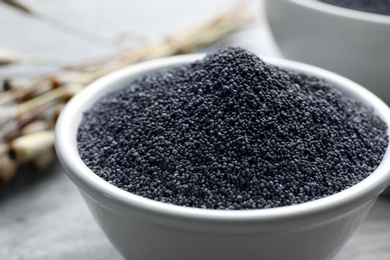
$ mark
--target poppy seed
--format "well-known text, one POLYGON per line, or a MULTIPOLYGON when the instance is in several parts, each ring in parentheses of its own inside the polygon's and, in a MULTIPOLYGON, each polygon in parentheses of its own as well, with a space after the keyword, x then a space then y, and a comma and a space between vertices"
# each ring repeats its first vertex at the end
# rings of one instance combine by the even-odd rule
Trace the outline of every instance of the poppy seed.
POLYGON ((372 13, 384 15, 390 15, 390 0, 320 0, 320 2, 322 2, 337 6, 355 10, 372 13))
POLYGON ((189 207, 234 210, 271 208, 301 203, 329 196, 357 184, 374 171, 381 161, 388 144, 387 126, 371 109, 352 97, 343 93, 323 80, 268 64, 253 54, 243 49, 230 47, 208 55, 202 60, 149 74, 131 81, 127 88, 117 90, 104 97, 85 112, 77 134, 79 154, 86 165, 99 176, 115 186, 137 195, 167 203, 189 207))

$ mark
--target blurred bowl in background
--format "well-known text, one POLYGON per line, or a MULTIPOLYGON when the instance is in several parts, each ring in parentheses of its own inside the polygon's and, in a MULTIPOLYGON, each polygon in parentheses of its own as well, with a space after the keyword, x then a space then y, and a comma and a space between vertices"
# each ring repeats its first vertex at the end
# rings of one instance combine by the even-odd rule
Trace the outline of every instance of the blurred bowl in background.
POLYGON ((279 48, 282 53, 286 58, 312 64, 332 71, 347 77, 359 83, 373 92, 388 104, 390 104, 390 16, 369 13, 343 8, 313 0, 265 0, 265 7, 270 27, 279 48))

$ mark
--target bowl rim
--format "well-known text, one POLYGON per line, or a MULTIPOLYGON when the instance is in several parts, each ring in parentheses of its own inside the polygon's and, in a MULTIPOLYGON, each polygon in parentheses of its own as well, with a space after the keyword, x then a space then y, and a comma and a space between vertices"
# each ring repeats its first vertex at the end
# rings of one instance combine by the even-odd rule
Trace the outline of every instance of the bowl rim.
MULTIPOLYGON (((267 209, 233 210, 223 210, 192 208, 169 204, 148 199, 125 191, 107 182, 99 177, 86 166, 78 155, 74 133, 78 127, 75 122, 77 116, 81 117, 83 110, 92 96, 96 95, 112 84, 133 75, 160 68, 192 62, 203 58, 206 54, 191 54, 153 60, 130 66, 107 75, 89 85, 69 101, 59 116, 55 129, 55 146, 58 157, 66 173, 82 193, 86 193, 91 197, 106 198, 112 202, 119 203, 120 207, 130 208, 167 217, 175 217, 180 219, 201 220, 210 220, 226 222, 254 221, 273 222, 290 218, 301 218, 308 215, 317 214, 337 208, 356 208, 357 204, 362 204, 376 198, 381 191, 390 183, 390 146, 388 145, 382 162, 372 174, 359 183, 347 189, 332 195, 316 200, 294 205, 267 209)), ((352 81, 334 73, 314 66, 278 58, 262 57, 263 60, 272 64, 312 75, 318 76, 341 85, 345 91, 355 94, 373 107, 376 112, 388 126, 387 132, 388 136, 390 132, 390 110, 385 103, 363 87, 352 81)))
POLYGON ((332 15, 337 15, 337 16, 350 18, 355 20, 359 20, 381 24, 385 24, 390 25, 390 15, 385 15, 361 11, 338 6, 322 2, 318 0, 289 0, 298 5, 304 6, 304 7, 316 10, 317 11, 326 13, 332 15))

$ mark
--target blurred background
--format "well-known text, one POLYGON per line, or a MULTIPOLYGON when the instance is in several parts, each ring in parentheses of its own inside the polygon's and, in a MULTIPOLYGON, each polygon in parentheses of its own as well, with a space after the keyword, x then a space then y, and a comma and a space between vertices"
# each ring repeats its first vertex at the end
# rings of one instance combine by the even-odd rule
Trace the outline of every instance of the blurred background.
MULTIPOLYGON (((51 73, 55 73, 65 65, 73 66, 84 63, 93 64, 104 57, 117 57, 149 45, 161 42, 173 36, 189 31, 195 26, 203 24, 222 12, 233 9, 237 11, 237 1, 227 0, 189 0, 185 1, 173 0, 114 0, 110 1, 96 0, 71 0, 65 1, 35 0, 25 1, 32 10, 26 10, 19 6, 10 6, 16 2, 0 0, 0 66, 0 86, 3 85, 2 93, 6 92, 11 82, 13 88, 22 88, 51 73), (19 64, 20 63, 42 63, 45 65, 19 64)), ((95 223, 76 189, 54 158, 38 168, 27 161, 14 166, 2 167, 5 163, 0 161, 0 179, 3 178, 0 188, 0 259, 121 259, 95 223)), ((234 29, 223 35, 213 32, 219 37, 212 43, 204 44, 200 49, 190 48, 179 50, 179 52, 208 52, 224 46, 241 46, 261 56, 272 56, 281 57, 268 26, 262 1, 247 0, 241 14, 246 23, 242 25, 238 22, 234 29)), ((383 196, 378 201, 366 220, 335 259, 339 260, 356 259, 389 259, 390 251, 388 244, 390 240, 390 200, 383 196)), ((0 108, 0 113, 6 114, 14 104, 14 99, 0 108)), ((14 156, 17 160, 20 152, 15 148, 14 156)), ((65 80, 75 76, 65 73, 65 80)), ((180 43, 185 47, 190 47, 184 43, 180 43)))
MULTIPOLYGON (((138 37, 149 42, 158 41, 211 18, 217 13, 232 7, 239 1, 216 0, 211 2, 206 0, 192 1, 186 1, 168 0, 164 1, 150 0, 143 1, 131 0, 96 1, 88 0, 79 1, 73 0, 57 2, 46 0, 33 0, 26 3, 48 16, 64 22, 68 25, 77 27, 106 39, 129 35, 125 45, 137 44, 137 40, 131 40, 138 37)), ((49 56, 71 61, 80 61, 116 51, 113 47, 103 42, 95 43, 65 32, 47 19, 35 19, 2 4, 0 11, 0 32, 2 36, 0 40, 1 47, 26 54, 49 56)), ((260 23, 261 3, 257 1, 246 1, 251 12, 251 16, 255 17, 257 26, 249 25, 244 30, 254 32, 244 37, 229 36, 210 48, 215 48, 219 45, 228 45, 232 44, 239 45, 256 52, 275 55, 277 51, 269 37, 262 37, 262 33, 267 34, 267 28, 260 23)), ((11 75, 26 76, 18 69, 12 66, 8 68, 2 68, 0 72, 0 79, 4 79, 11 75)), ((240 31, 236 34, 244 33, 240 31)))

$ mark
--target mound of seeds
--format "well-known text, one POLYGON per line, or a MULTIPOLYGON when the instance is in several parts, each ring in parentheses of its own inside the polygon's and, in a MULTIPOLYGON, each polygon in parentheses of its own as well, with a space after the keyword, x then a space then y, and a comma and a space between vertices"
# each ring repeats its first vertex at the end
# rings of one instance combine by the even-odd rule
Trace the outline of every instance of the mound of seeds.
POLYGON ((86 165, 100 177, 122 189, 150 199, 183 206, 216 209, 259 209, 291 205, 324 197, 345 189, 361 181, 379 165, 388 143, 385 124, 369 108, 350 97, 343 94, 322 80, 282 69, 266 63, 252 53, 239 48, 227 48, 210 55, 199 61, 141 77, 129 83, 129 87, 115 92, 103 98, 84 114, 77 136, 79 152, 86 165))
POLYGON ((384 15, 390 15, 390 0, 320 0, 320 2, 328 3, 334 5, 350 9, 366 12, 384 15))

